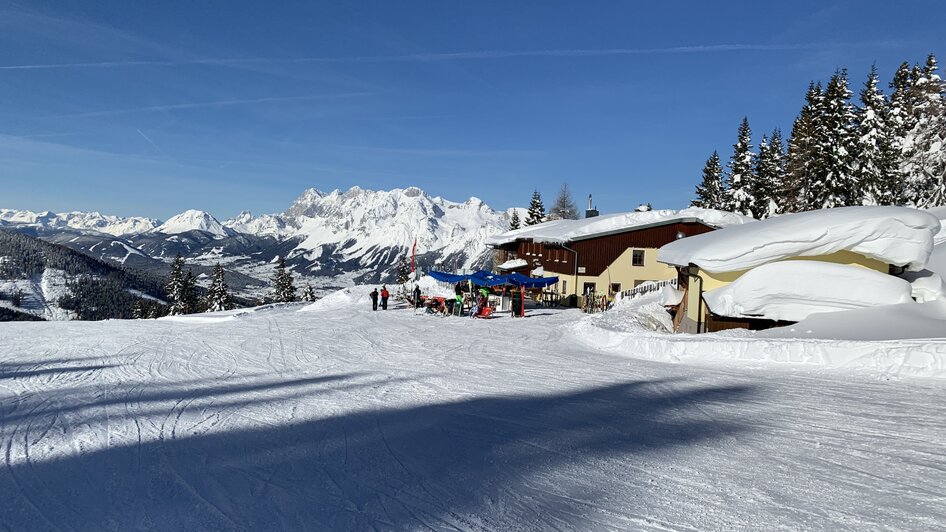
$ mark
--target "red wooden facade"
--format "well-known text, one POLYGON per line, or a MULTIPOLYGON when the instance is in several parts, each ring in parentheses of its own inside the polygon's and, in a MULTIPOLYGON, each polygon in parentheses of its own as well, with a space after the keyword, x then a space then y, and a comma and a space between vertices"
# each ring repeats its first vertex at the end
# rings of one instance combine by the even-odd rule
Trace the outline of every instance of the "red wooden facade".
POLYGON ((519 271, 529 271, 541 265, 546 272, 573 276, 576 272, 576 253, 578 268, 584 268, 580 275, 599 276, 623 253, 630 248, 645 248, 656 249, 677 239, 678 232, 688 237, 712 231, 713 228, 698 222, 679 222, 636 229, 593 237, 568 243, 564 246, 552 244, 540 243, 527 240, 506 244, 497 248, 507 252, 504 260, 515 257, 526 260, 530 265, 519 271))

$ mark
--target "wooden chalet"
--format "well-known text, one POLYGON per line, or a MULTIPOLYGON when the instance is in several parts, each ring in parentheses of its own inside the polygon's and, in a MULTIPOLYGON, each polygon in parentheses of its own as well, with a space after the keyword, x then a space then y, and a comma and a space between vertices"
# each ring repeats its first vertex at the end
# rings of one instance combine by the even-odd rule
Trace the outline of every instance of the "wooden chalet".
MULTIPOLYGON (((563 297, 587 295, 590 291, 599 294, 610 294, 634 288, 647 281, 669 280, 677 276, 677 269, 657 262, 657 248, 679 239, 712 231, 717 227, 701 215, 711 211, 700 209, 688 209, 683 211, 656 211, 621 213, 577 220, 555 220, 494 236, 486 241, 495 251, 497 268, 502 271, 514 271, 528 275, 535 272, 559 276, 559 283, 550 288, 563 297)), ((571 297, 573 304, 579 304, 577 297, 571 297)))

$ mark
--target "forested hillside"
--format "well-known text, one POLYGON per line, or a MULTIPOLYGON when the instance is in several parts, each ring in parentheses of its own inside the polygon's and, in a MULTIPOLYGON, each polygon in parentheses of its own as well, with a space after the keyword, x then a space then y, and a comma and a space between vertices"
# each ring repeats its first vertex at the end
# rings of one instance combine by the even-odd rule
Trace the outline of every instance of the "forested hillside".
POLYGON ((0 322, 15 319, 15 313, 43 316, 66 310, 75 318, 89 320, 132 317, 135 304, 142 298, 164 299, 163 280, 143 273, 125 270, 59 245, 11 231, 0 230, 0 304, 8 309, 0 315, 0 322))

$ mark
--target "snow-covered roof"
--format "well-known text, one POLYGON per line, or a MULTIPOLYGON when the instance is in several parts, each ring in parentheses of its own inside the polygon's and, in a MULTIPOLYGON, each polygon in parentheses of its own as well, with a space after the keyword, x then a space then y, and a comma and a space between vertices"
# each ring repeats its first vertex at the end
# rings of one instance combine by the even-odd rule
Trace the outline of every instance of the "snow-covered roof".
POLYGON ((528 265, 528 262, 524 259, 511 259, 497 266, 498 269, 506 270, 510 270, 524 267, 528 265))
POLYGON ((831 312, 876 306, 911 302, 912 287, 906 280, 865 268, 811 260, 789 260, 762 265, 753 269, 729 284, 704 293, 703 297, 708 307, 714 314, 731 317, 755 317, 776 320, 799 321, 815 313, 831 312))
POLYGON ((891 264, 918 270, 924 268, 932 249, 934 236, 940 231, 940 223, 937 217, 925 211, 902 207, 884 206, 829 208, 828 209, 783 215, 751 224, 732 226, 722 230, 690 237, 669 243, 658 250, 658 261, 679 266, 694 264, 709 272, 721 272, 745 270, 767 263, 802 256, 809 257, 826 255, 845 250, 853 252, 891 264))
POLYGON ((741 215, 718 210, 694 208, 679 210, 655 210, 643 212, 631 212, 611 214, 578 220, 554 220, 492 236, 485 240, 488 245, 501 245, 521 240, 558 244, 662 225, 681 222, 698 222, 709 226, 718 228, 747 223, 754 219, 741 215))

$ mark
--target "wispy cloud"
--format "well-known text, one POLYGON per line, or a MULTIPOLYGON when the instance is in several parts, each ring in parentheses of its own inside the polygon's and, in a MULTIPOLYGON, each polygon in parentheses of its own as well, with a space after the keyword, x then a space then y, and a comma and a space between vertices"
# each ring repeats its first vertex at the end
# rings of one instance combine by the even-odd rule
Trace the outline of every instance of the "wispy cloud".
POLYGON ((715 44, 652 48, 567 49, 524 50, 520 51, 498 50, 370 56, 330 57, 316 57, 214 58, 177 60, 146 60, 58 63, 46 63, 11 65, 0 65, 0 70, 32 70, 133 67, 140 66, 170 67, 194 65, 225 66, 260 64, 349 63, 478 60, 487 59, 504 59, 538 57, 580 58, 587 57, 675 54, 748 52, 755 51, 792 51, 819 50, 831 47, 857 45, 852 43, 806 43, 802 44, 715 44))
POLYGON ((343 93, 294 96, 220 100, 203 102, 194 102, 137 107, 55 115, 47 118, 94 117, 146 112, 222 107, 263 103, 276 102, 314 100, 319 99, 350 98, 373 95, 373 92, 351 92, 343 93))

